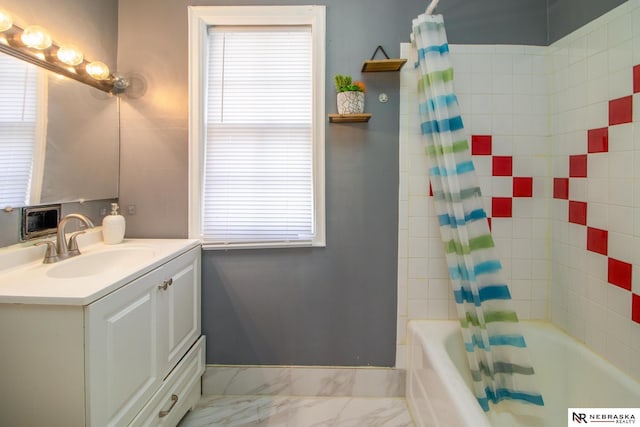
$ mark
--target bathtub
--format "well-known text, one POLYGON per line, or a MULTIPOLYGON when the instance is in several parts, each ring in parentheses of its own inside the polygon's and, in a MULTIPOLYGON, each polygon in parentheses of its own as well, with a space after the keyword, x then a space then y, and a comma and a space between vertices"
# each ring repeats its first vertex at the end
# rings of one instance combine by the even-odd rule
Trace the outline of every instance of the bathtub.
POLYGON ((495 407, 486 415, 479 405, 472 391, 472 384, 458 321, 411 321, 409 325, 409 343, 406 398, 417 426, 466 427, 567 426, 567 408, 581 408, 598 407, 618 408, 625 407, 634 408, 640 406, 640 384, 569 336, 550 324, 543 322, 521 322, 522 327, 536 372, 538 385, 545 401, 545 408, 536 415, 517 415, 495 407))

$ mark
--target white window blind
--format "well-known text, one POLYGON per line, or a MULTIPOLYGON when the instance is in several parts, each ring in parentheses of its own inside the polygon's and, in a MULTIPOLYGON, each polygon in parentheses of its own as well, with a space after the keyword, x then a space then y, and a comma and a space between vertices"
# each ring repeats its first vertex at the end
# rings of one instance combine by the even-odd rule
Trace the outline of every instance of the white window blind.
POLYGON ((204 240, 211 243, 311 242, 314 234, 314 222, 312 90, 312 39, 310 27, 300 26, 292 27, 279 26, 275 27, 210 27, 208 33, 208 59, 202 213, 202 232, 204 240))
POLYGON ((37 109, 37 70, 35 66, 6 55, 0 55, 0 203, 0 207, 13 206, 22 206, 29 203, 29 196, 37 121, 36 113, 37 109))

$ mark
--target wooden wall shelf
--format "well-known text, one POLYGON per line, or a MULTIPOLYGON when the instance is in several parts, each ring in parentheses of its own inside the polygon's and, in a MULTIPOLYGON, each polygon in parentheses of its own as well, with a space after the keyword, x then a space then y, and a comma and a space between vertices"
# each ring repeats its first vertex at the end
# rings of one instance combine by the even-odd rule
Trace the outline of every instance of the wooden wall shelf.
POLYGON ((361 72, 380 72, 399 71, 404 65, 408 60, 403 58, 394 59, 390 59, 383 47, 379 45, 374 52, 370 60, 365 60, 362 65, 361 72), (374 59, 376 55, 379 51, 384 55, 386 59, 378 60, 374 59))
POLYGON ((404 65, 407 61, 407 59, 401 59, 403 58, 399 59, 365 60, 362 65, 361 72, 378 72, 399 71, 404 65))
POLYGON ((363 113, 361 114, 330 114, 328 115, 330 123, 338 123, 359 122, 368 122, 372 115, 371 113, 363 113))

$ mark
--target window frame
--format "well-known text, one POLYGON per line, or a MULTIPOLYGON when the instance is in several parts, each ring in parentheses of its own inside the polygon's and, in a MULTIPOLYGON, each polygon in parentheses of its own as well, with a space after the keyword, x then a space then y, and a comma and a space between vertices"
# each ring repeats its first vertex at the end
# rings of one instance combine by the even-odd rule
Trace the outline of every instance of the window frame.
POLYGON ((309 246, 326 247, 325 180, 325 73, 326 7, 322 5, 310 5, 308 6, 189 6, 189 160, 189 214, 188 227, 189 237, 201 240, 203 249, 267 248, 309 246), (253 26, 304 25, 311 26, 313 72, 312 102, 313 162, 314 238, 309 241, 292 241, 237 243, 219 243, 207 242, 202 233, 202 192, 205 139, 205 124, 207 36, 208 26, 236 26, 249 25, 253 26))

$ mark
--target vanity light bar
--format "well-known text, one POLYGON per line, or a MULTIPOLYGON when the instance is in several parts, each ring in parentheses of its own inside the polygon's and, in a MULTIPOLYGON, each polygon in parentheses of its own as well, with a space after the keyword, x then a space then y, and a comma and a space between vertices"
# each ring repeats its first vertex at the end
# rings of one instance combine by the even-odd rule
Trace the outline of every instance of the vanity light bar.
POLYGON ((97 61, 93 62, 86 60, 78 49, 70 45, 60 46, 51 41, 51 36, 47 34, 45 30, 39 27, 31 26, 24 29, 12 23, 11 18, 4 12, 0 10, 0 51, 7 54, 59 74, 86 84, 108 93, 113 93, 114 85, 117 78, 111 74, 108 68, 104 63, 97 61))

